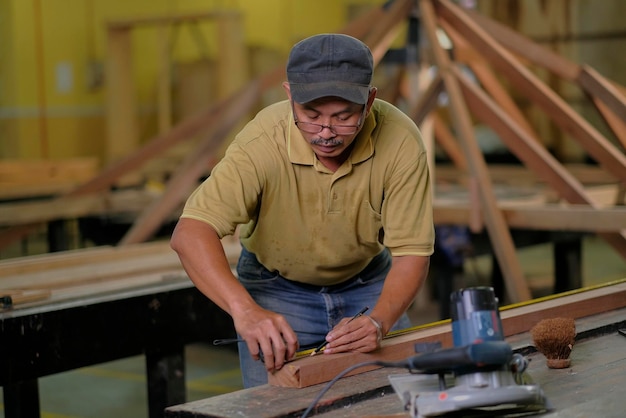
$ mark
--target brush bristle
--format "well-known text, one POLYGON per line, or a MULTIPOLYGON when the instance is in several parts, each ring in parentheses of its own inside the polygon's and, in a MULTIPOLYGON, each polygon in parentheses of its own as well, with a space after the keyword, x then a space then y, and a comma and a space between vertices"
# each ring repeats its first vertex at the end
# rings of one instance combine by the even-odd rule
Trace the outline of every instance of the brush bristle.
POLYGON ((553 318, 542 320, 533 327, 530 332, 536 348, 540 352, 546 357, 548 366, 552 368, 559 368, 568 367, 570 363, 569 359, 575 340, 576 333, 575 322, 572 318, 553 318))

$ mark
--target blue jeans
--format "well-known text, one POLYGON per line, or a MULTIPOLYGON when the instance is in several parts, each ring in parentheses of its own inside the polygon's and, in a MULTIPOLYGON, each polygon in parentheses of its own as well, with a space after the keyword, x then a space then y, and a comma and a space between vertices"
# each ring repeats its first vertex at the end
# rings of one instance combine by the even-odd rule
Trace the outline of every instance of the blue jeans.
MULTIPOLYGON (((242 249, 237 268, 239 279, 254 299, 261 307, 283 315, 298 337, 301 350, 315 347, 325 340, 326 335, 342 318, 353 316, 365 306, 374 307, 382 290, 383 284, 391 265, 391 256, 388 250, 384 250, 371 261, 367 267, 356 276, 341 284, 324 287, 305 284, 288 280, 276 273, 269 271, 258 262, 254 254, 242 249)), ((239 344, 239 355, 244 387, 251 387, 267 383, 267 372, 261 361, 255 361, 251 356, 245 342, 239 344)), ((401 329, 410 327, 409 318, 405 313, 391 329, 401 329)))

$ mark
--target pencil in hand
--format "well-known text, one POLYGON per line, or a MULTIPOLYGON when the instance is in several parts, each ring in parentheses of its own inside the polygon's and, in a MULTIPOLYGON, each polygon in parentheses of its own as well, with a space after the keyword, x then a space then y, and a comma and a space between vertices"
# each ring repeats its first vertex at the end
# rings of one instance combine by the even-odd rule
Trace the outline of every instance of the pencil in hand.
MULTIPOLYGON (((319 345, 311 354, 310 356, 313 356, 320 352, 328 343, 328 341, 325 341, 319 345)), ((370 309, 366 306, 349 320, 348 323, 363 315, 363 314, 370 309)))

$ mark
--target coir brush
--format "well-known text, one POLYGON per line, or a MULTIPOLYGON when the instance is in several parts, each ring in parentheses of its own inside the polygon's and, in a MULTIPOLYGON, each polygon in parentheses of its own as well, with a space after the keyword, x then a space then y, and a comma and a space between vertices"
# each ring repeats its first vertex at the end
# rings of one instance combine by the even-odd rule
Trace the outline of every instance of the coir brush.
POLYGON ((538 351, 546 357, 546 363, 549 368, 557 369, 570 367, 571 362, 570 355, 572 351, 575 340, 576 332, 574 319, 570 318, 553 318, 539 321, 530 331, 534 344, 538 351))

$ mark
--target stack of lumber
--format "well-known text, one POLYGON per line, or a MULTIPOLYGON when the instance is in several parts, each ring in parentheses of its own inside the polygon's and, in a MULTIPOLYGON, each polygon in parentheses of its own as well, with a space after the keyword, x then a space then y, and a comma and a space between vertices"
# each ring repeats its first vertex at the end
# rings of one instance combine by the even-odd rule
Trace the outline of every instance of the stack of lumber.
MULTIPOLYGON (((41 255, 21 257, 0 262, 0 296, 3 310, 56 302, 101 294, 116 292, 157 283, 172 281, 189 281, 181 265, 177 255, 169 246, 169 242, 157 241, 123 247, 98 247, 41 255)), ((240 248, 238 242, 231 240, 223 242, 231 265, 236 262, 240 248)))
POLYGON ((0 160, 0 200, 53 195, 66 192, 95 176, 98 171, 98 162, 96 157, 85 157, 60 160, 0 160))

